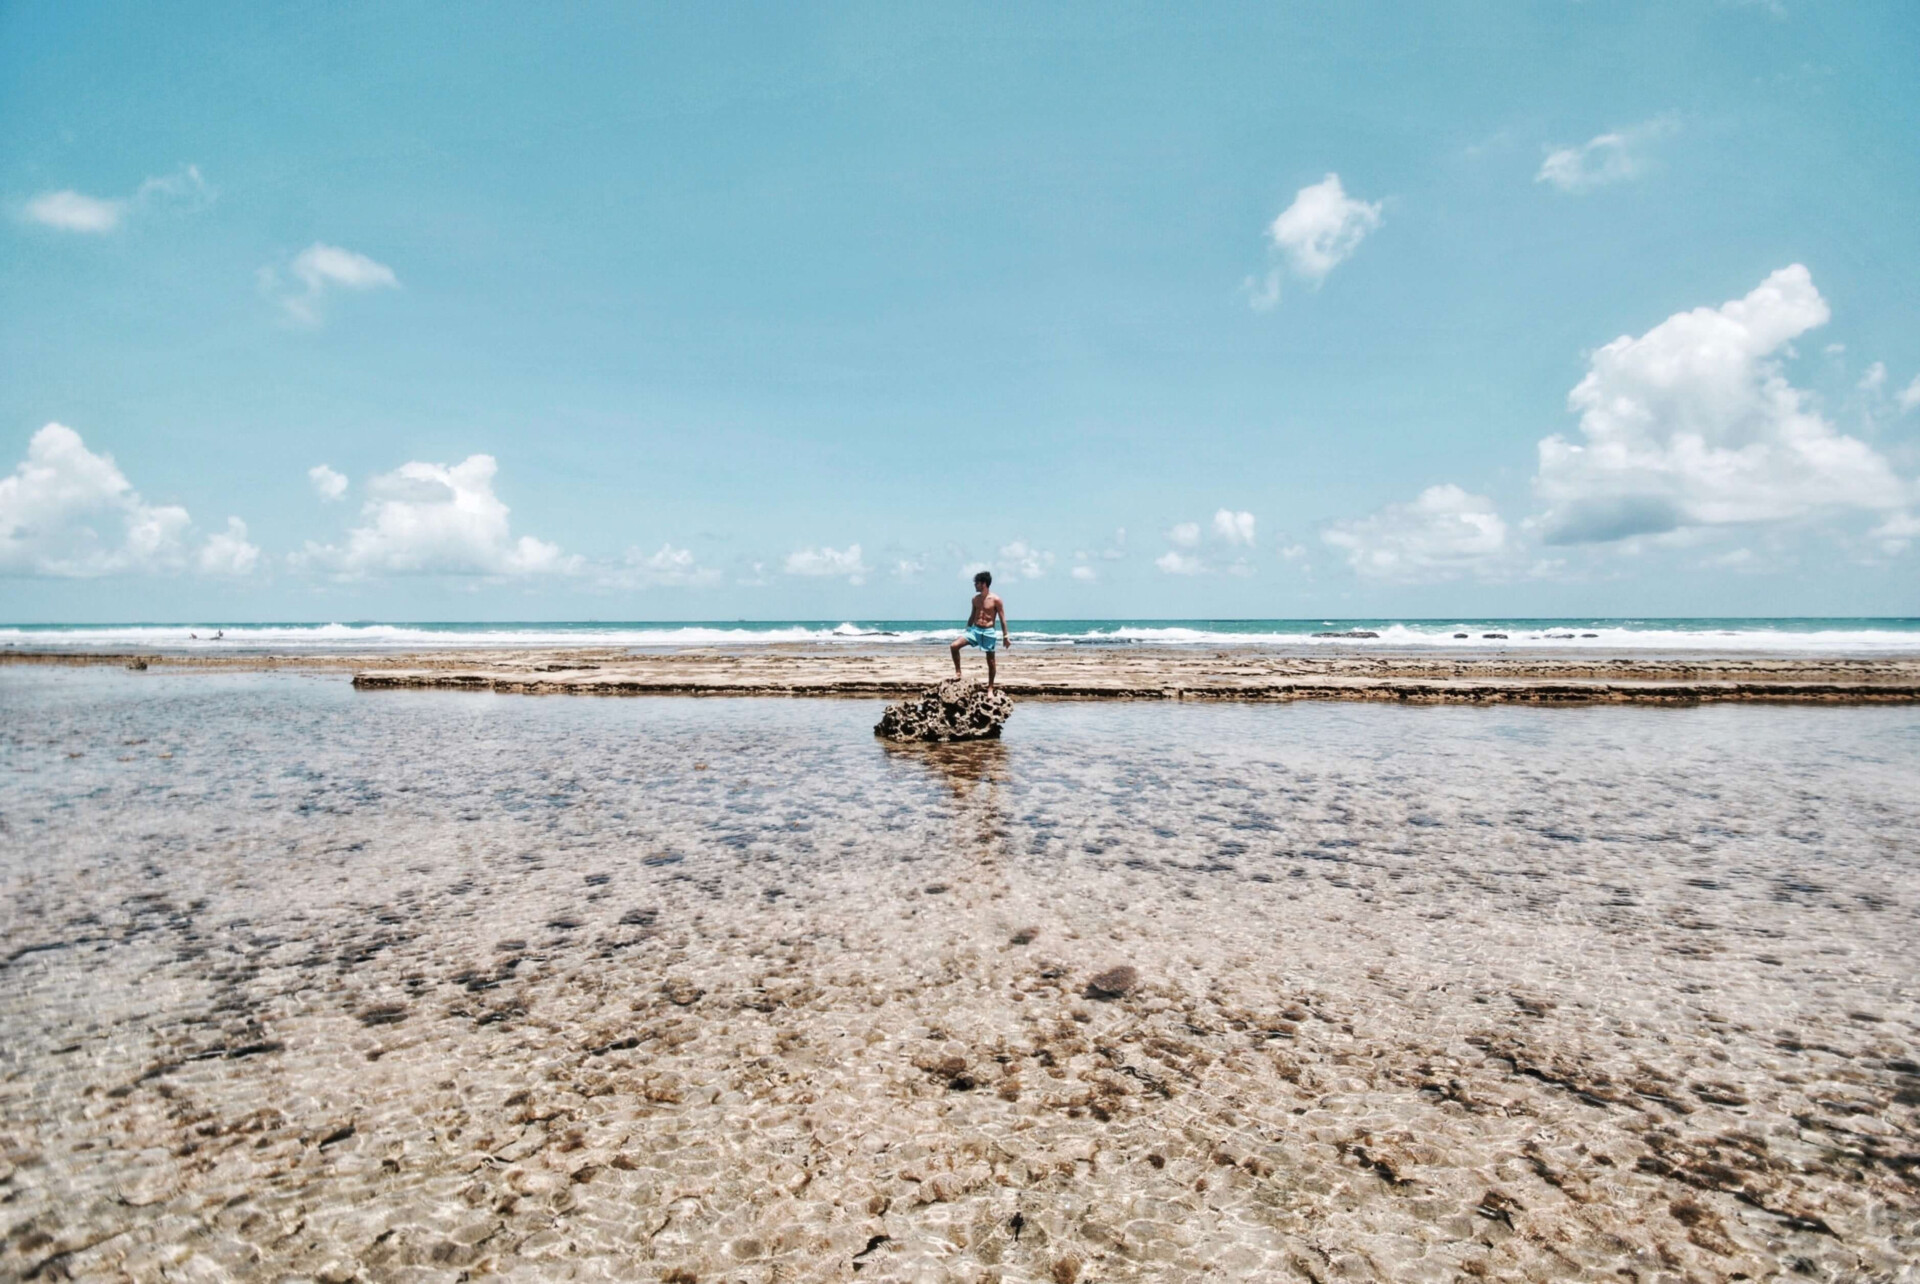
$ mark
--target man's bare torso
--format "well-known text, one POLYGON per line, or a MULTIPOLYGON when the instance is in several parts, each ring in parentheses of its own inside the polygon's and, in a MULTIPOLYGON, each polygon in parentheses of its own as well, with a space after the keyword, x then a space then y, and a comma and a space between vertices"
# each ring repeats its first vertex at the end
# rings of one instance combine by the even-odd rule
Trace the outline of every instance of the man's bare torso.
POLYGON ((990 592, 980 592, 973 597, 969 626, 979 628, 991 628, 995 621, 996 616, 1003 606, 1001 600, 990 592))

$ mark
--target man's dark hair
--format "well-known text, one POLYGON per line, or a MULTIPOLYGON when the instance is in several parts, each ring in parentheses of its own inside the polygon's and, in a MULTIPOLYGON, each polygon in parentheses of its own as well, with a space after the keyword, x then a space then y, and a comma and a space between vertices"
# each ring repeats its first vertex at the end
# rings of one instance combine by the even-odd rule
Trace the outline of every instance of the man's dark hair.
POLYGON ((975 574, 973 582, 977 585, 981 585, 990 586, 992 582, 992 577, 990 572, 983 570, 975 574))

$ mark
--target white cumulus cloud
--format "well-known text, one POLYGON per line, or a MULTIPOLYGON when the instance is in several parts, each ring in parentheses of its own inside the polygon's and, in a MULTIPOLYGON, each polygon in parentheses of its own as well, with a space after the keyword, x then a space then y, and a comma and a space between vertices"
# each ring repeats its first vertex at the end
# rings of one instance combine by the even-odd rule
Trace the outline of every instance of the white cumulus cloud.
POLYGON ((1166 533, 1171 549, 1155 560, 1154 565, 1165 573, 1181 575, 1213 574, 1222 571, 1236 575, 1250 575, 1254 571, 1243 550, 1254 547, 1257 521, 1254 513, 1223 508, 1216 510, 1207 526, 1195 521, 1175 523, 1166 533))
POLYGON ((1070 570, 1071 578, 1077 581, 1088 582, 1096 581, 1098 577, 1096 569, 1090 565, 1080 564, 1075 566, 1070 570))
POLYGON ((1555 435, 1540 441, 1535 491, 1546 507, 1536 522, 1548 544, 1598 543, 1683 529, 1784 522, 1842 510, 1890 512, 1907 506, 1913 491, 1868 443, 1840 433, 1818 412, 1810 396, 1789 382, 1780 364, 1793 340, 1828 321, 1830 313, 1805 267, 1797 264, 1776 271, 1744 298, 1673 315, 1643 335, 1617 338, 1594 354, 1587 374, 1569 395, 1569 407, 1580 415, 1580 441, 1555 435))
MULTIPOLYGON (((1316 283, 1352 255, 1366 236, 1380 226, 1382 205, 1348 197, 1337 173, 1329 173, 1321 182, 1299 189, 1294 200, 1272 223, 1267 231, 1274 247, 1283 254, 1294 273, 1316 283)), ((1272 289, 1277 300, 1277 282, 1272 289)))
POLYGON ((121 573, 179 571, 193 565, 217 573, 242 574, 253 568, 259 551, 246 541, 245 524, 231 518, 227 532, 213 536, 194 557, 189 546, 192 524, 188 510, 176 505, 151 505, 144 501, 108 454, 90 452, 78 432, 58 423, 48 423, 31 437, 26 458, 0 482, 0 574, 89 577, 121 573))
POLYGON ((1898 405, 1903 413, 1910 411, 1920 406, 1920 375, 1916 375, 1913 380, 1897 395, 1898 405))
POLYGON ((1044 577, 1048 569, 1055 561, 1054 554, 1033 548, 1025 540, 1017 540, 1000 548, 998 554, 1001 564, 1000 575, 1005 579, 1019 579, 1036 580, 1044 577))
POLYGON ((1628 129, 1600 134, 1583 144, 1550 149, 1535 177, 1535 181, 1547 183, 1564 192, 1577 193, 1635 178, 1646 170, 1646 148, 1654 140, 1674 130, 1672 119, 1662 117, 1628 129))
POLYGON ((259 562, 260 550, 248 540, 248 531, 245 523, 237 517, 228 517, 226 530, 214 534, 201 546, 196 559, 198 567, 203 573, 238 577, 250 574, 259 562))
POLYGON ((346 477, 325 464, 320 464, 309 469, 307 474, 316 493, 323 501, 332 502, 343 498, 348 490, 349 483, 346 477))
POLYGON ((1256 519, 1251 512, 1241 511, 1237 512, 1224 508, 1215 511, 1212 521, 1212 530, 1215 537, 1229 545, 1251 547, 1255 542, 1255 531, 1256 519))
POLYGON ((276 300, 289 318, 303 325, 318 325, 323 316, 322 304, 327 295, 336 290, 363 291, 400 288, 394 269, 361 253, 317 241, 295 255, 285 270, 299 285, 290 284, 277 268, 262 268, 259 279, 263 290, 276 300))
POLYGON ((864 563, 861 546, 854 542, 842 551, 825 546, 803 549, 788 554, 784 563, 785 572, 790 575, 810 577, 846 577, 851 584, 862 585, 871 569, 864 563))
POLYGON ((1343 552, 1355 573, 1372 578, 1400 580, 1450 578, 1466 572, 1486 572, 1497 568, 1508 549, 1508 528, 1489 499, 1470 494, 1455 484, 1440 484, 1425 489, 1412 503, 1390 505, 1365 518, 1334 524, 1321 536, 1327 544, 1343 552))
POLYGON ((509 527, 509 508, 492 490, 498 464, 492 456, 478 453, 453 466, 416 461, 371 479, 361 524, 348 531, 343 545, 309 545, 301 560, 348 578, 381 574, 425 574, 511 576, 571 573, 581 568, 581 558, 565 554, 555 545, 529 536, 513 537, 509 527))

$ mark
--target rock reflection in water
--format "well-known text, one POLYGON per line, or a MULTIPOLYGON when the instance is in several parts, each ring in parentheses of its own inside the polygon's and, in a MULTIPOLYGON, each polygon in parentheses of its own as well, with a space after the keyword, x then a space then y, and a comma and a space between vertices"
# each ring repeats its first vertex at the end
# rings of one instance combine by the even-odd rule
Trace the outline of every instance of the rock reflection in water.
POLYGON ((996 786, 1005 781, 1008 762, 1006 742, 995 740, 919 744, 878 741, 890 759, 896 762, 921 764, 947 784, 957 800, 972 797, 981 786, 996 786))
POLYGON ((1526 710, 1027 705, 1009 742, 890 749, 872 740, 873 703, 545 699, 354 693, 306 678, 0 673, 0 875, 7 889, 0 974, 0 1276, 448 1277, 492 1271, 655 1279, 896 1278, 1622 1278, 1893 1277, 1916 1253, 1918 712, 1899 709, 1526 710))

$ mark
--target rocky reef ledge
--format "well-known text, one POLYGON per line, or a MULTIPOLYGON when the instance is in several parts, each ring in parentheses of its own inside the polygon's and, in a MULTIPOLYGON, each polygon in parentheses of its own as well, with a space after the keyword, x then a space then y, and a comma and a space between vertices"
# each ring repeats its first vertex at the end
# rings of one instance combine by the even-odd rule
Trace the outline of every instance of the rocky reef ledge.
MULTIPOLYGON (((1124 653, 1048 652, 1035 649, 1002 662, 999 688, 1014 699, 1220 700, 1258 702, 1325 699, 1412 703, 1529 704, 1647 703, 1672 705, 1728 701, 1819 703, 1920 703, 1920 658, 1804 660, 1796 658, 1634 657, 1534 655, 1278 655, 1249 650, 1131 649, 1124 653)), ((811 696, 902 699, 924 693, 933 659, 920 648, 854 653, 769 649, 602 657, 501 657, 482 664, 382 665, 357 671, 353 683, 363 690, 428 688, 535 694, 811 696)))
MULTIPOLYGON (((1490 649, 1436 654, 1430 652, 1177 647, 1045 648, 1035 646, 1002 656, 999 687, 1012 699, 1103 699, 1277 701, 1329 699, 1414 703, 1677 704, 1729 701, 1816 703, 1920 703, 1920 655, 1853 657, 1719 655, 1708 653, 1577 653, 1490 649)), ((778 645, 650 651, 604 648, 534 651, 480 650, 348 655, 60 653, 0 649, 0 664, 147 665, 136 680, 174 671, 220 669, 350 672, 360 690, 433 689, 532 694, 788 696, 901 699, 922 694, 947 658, 922 646, 832 647, 778 645)))
POLYGON ((887 707, 874 733, 887 740, 913 742, 946 742, 998 739, 1013 710, 1013 703, 1002 691, 959 679, 952 679, 927 689, 918 697, 887 707))

